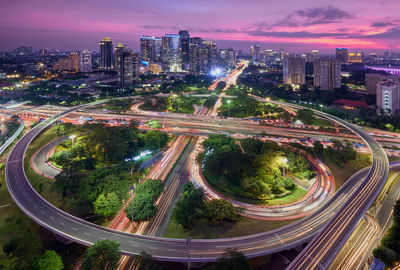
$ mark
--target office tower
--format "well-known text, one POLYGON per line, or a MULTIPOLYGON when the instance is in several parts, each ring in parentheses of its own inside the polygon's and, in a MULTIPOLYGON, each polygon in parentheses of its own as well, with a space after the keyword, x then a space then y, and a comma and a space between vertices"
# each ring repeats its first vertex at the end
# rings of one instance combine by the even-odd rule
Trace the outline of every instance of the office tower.
POLYGON ((376 101, 378 110, 382 111, 386 114, 392 114, 396 112, 396 111, 400 109, 400 80, 398 76, 393 78, 385 79, 378 82, 377 89, 377 97, 376 101))
POLYGON ((321 57, 319 58, 315 58, 313 62, 314 62, 314 86, 319 87, 323 90, 333 90, 341 87, 341 62, 333 57, 321 57))
POLYGON ((376 95, 377 93, 377 86, 378 82, 389 78, 391 76, 387 74, 373 73, 366 73, 365 76, 366 90, 368 94, 372 95, 376 95))
POLYGON ((71 70, 75 71, 79 71, 80 69, 80 58, 78 53, 74 52, 72 52, 69 56, 69 57, 71 64, 71 70))
POLYGON ((108 37, 104 37, 100 42, 99 44, 100 48, 100 69, 107 70, 108 70, 112 69, 112 65, 113 65, 112 61, 113 57, 113 44, 110 38, 108 37))
POLYGON ((115 48, 114 51, 114 68, 118 73, 118 71, 121 67, 120 66, 122 62, 121 56, 122 58, 125 48, 125 47, 122 43, 118 43, 115 48))
POLYGON ((261 47, 258 45, 253 45, 252 47, 251 45, 251 50, 250 54, 251 53, 252 61, 253 65, 255 63, 259 63, 261 59, 261 53, 260 55, 261 47))
POLYGON ((156 62, 160 61, 161 47, 162 40, 160 37, 148 36, 142 36, 140 39, 140 48, 141 58, 143 61, 150 62, 156 62))
POLYGON ((336 48, 336 59, 342 62, 342 63, 346 63, 348 58, 348 55, 347 48, 336 48))
POLYGON ((185 70, 189 70, 189 50, 190 36, 187 30, 182 30, 180 31, 179 31, 181 51, 182 55, 182 68, 185 70))
POLYGON ((272 66, 276 64, 279 58, 279 57, 278 53, 274 50, 270 49, 266 49, 264 54, 265 54, 264 58, 265 60, 265 64, 268 66, 272 66))
POLYGON ((161 54, 161 60, 163 68, 163 70, 171 72, 180 72, 182 63, 180 43, 180 36, 175 34, 166 34, 166 35, 162 37, 161 54))
POLYGON ((300 56, 301 55, 295 54, 291 54, 293 55, 288 55, 284 56, 283 61, 283 83, 285 84, 289 84, 300 85, 305 84, 305 59, 300 56))
POLYGON ((312 50, 311 52, 306 54, 306 62, 314 62, 314 58, 315 59, 319 57, 319 50, 312 50))
POLYGON ((194 74, 208 74, 211 70, 217 66, 217 48, 215 43, 211 41, 205 41, 198 37, 190 38, 189 52, 190 68, 190 72, 194 74))
POLYGON ((362 63, 363 61, 363 53, 359 52, 360 53, 348 53, 348 62, 351 63, 362 63))
POLYGON ((91 72, 92 70, 92 52, 88 50, 84 50, 80 52, 80 71, 85 72, 91 72))
POLYGON ((121 88, 125 88, 131 85, 138 80, 139 74, 139 55, 133 53, 131 49, 126 48, 126 47, 119 43, 115 49, 116 55, 116 59, 115 63, 117 74, 117 80, 121 88))
POLYGON ((235 66, 236 60, 236 52, 231 48, 227 49, 219 49, 218 52, 218 58, 217 56, 218 62, 218 66, 223 68, 227 70, 232 67, 235 66))

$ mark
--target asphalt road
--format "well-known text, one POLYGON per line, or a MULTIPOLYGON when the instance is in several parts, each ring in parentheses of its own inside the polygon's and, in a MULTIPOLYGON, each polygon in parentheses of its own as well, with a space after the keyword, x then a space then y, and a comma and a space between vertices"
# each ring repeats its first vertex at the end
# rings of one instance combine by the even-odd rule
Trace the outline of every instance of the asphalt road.
POLYGON ((67 137, 63 137, 52 141, 42 147, 32 156, 31 165, 34 170, 38 173, 46 177, 51 178, 55 178, 62 170, 50 165, 47 159, 48 157, 49 152, 56 146, 67 139, 67 137))
MULTIPOLYGON (((9 156, 6 166, 6 180, 11 195, 21 209, 36 222, 53 232, 73 241, 86 245, 90 245, 102 239, 111 239, 119 242, 122 253, 129 255, 134 255, 144 251, 164 260, 179 261, 186 261, 187 251, 185 239, 172 239, 144 236, 121 232, 95 225, 68 214, 53 206, 45 200, 33 189, 25 175, 23 165, 23 157, 30 142, 51 121, 46 120, 28 133, 16 144, 9 156)), ((334 216, 341 214, 343 206, 347 200, 352 188, 345 184, 330 200, 314 213, 298 221, 275 230, 247 236, 223 239, 192 239, 190 251, 191 261, 212 261, 221 256, 226 248, 236 248, 242 251, 249 257, 255 257, 288 249, 295 247, 312 239, 319 230, 334 216)), ((379 147, 374 145, 374 140, 360 130, 356 130, 371 146, 374 158, 372 169, 373 174, 365 170, 355 175, 346 183, 361 182, 357 189, 364 189, 370 179, 376 180, 379 175, 384 176, 386 170, 379 165, 387 158, 380 155, 379 147), (361 181, 367 173, 367 180, 361 181)), ((366 197, 360 192, 354 193, 351 197, 371 198, 369 189, 366 197)), ((351 212, 360 212, 364 214, 364 210, 351 209, 351 212)))

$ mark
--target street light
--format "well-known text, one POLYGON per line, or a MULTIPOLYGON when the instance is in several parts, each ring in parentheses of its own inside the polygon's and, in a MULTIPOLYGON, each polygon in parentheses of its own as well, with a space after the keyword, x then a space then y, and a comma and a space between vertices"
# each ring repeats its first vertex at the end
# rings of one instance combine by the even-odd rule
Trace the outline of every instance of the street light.
POLYGON ((228 117, 230 117, 230 106, 231 100, 227 100, 228 108, 228 117))
POLYGON ((320 109, 322 112, 323 104, 318 105, 320 106, 320 109))
POLYGON ((72 141, 72 145, 74 145, 74 141, 76 137, 76 135, 70 135, 69 137, 72 141))
POLYGON ((286 157, 283 157, 281 160, 281 161, 283 165, 283 177, 284 179, 286 175, 285 168, 287 164, 288 160, 286 157))
POLYGON ((190 270, 190 249, 191 243, 191 239, 190 237, 186 239, 187 251, 188 261, 188 265, 187 269, 190 270))
POLYGON ((268 97, 266 99, 267 102, 270 102, 271 99, 268 97))
POLYGON ((133 206, 134 190, 136 188, 136 184, 132 184, 134 185, 130 186, 130 190, 132 194, 132 203, 131 201, 132 205, 132 225, 134 221, 134 213, 133 209, 134 210, 133 206))

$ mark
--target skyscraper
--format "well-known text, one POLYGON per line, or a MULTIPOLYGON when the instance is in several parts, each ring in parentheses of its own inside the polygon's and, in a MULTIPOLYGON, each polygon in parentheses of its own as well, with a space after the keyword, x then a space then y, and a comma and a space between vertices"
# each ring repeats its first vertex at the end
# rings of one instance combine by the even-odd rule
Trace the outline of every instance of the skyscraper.
POLYGON ((347 48, 336 48, 336 59, 342 62, 342 63, 346 63, 348 58, 348 55, 347 48))
POLYGON ((336 88, 341 88, 341 62, 333 57, 323 57, 319 58, 314 58, 314 86, 319 87, 323 90, 332 90, 336 88))
POLYGON ((230 48, 228 49, 219 49, 218 52, 218 66, 219 66, 227 70, 228 69, 234 66, 235 66, 236 60, 236 53, 234 49, 230 48))
POLYGON ((259 63, 261 59, 261 53, 260 55, 261 47, 258 45, 255 45, 251 46, 251 51, 252 63, 259 63))
POLYGON ((71 70, 75 71, 79 71, 80 69, 80 58, 78 53, 74 52, 73 52, 71 53, 70 53, 69 57, 71 64, 71 70))
POLYGON ((107 70, 108 70, 112 69, 112 65, 113 65, 112 61, 113 55, 113 44, 110 38, 108 37, 104 37, 100 42, 99 44, 100 48, 100 69, 107 70))
POLYGON ((115 49, 116 59, 115 63, 117 74, 119 84, 120 82, 120 88, 124 88, 131 85, 138 79, 139 73, 139 55, 135 54, 131 50, 119 43, 115 49))
POLYGON ((319 57, 319 50, 312 50, 311 52, 306 54, 306 62, 313 62, 314 60, 315 59, 319 57))
POLYGON ((185 70, 189 70, 189 49, 190 37, 189 32, 185 30, 180 30, 182 31, 179 31, 181 51, 182 55, 182 68, 185 70))
POLYGON ((91 72, 92 70, 92 52, 88 50, 84 50, 80 52, 80 70, 83 72, 91 72))
POLYGON ((190 68, 190 72, 194 74, 205 74, 209 73, 211 69, 217 66, 217 48, 215 43, 211 41, 204 41, 199 37, 195 37, 190 39, 190 48, 189 52, 190 68))
POLYGON ((163 70, 173 72, 177 72, 181 71, 182 60, 181 56, 180 37, 179 35, 173 34, 166 34, 166 35, 162 37, 161 55, 161 59, 163 67, 163 70))
POLYGON ((142 36, 140 39, 140 48, 141 58, 143 61, 150 62, 159 62, 160 60, 161 48, 162 39, 160 37, 148 36, 142 36))
POLYGON ((291 84, 300 85, 305 84, 305 59, 299 55, 297 54, 294 54, 290 55, 284 56, 283 61, 283 83, 286 84, 291 84))

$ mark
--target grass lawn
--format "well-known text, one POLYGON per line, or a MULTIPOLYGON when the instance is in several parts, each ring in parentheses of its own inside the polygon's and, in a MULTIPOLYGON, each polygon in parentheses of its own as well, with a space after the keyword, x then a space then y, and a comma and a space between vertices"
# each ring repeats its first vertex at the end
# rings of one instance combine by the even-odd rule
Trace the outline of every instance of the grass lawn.
POLYGON ((207 219, 204 218, 196 220, 195 224, 190 229, 186 230, 172 219, 171 220, 163 237, 174 238, 185 238, 190 237, 194 239, 206 238, 204 239, 223 238, 234 237, 241 236, 268 231, 287 225, 297 220, 276 221, 252 219, 250 218, 242 217, 236 222, 230 222, 226 221, 222 224, 217 225, 212 223, 207 219))
POLYGON ((290 194, 286 196, 280 198, 276 198, 267 200, 257 200, 242 196, 238 195, 243 191, 239 185, 235 185, 226 181, 217 179, 219 178, 208 170, 204 170, 204 175, 211 185, 215 190, 223 195, 233 199, 239 201, 252 204, 263 205, 282 205, 286 204, 293 203, 303 198, 307 193, 307 191, 303 189, 298 187, 290 194))
POLYGON ((356 160, 345 163, 342 167, 339 166, 330 160, 325 158, 321 158, 321 162, 322 160, 328 167, 331 171, 334 177, 335 181, 335 186, 336 190, 341 186, 355 173, 363 168, 371 166, 371 158, 370 154, 364 153, 357 153, 357 155, 356 160))
POLYGON ((327 127, 331 127, 334 125, 328 120, 316 117, 313 122, 313 125, 327 127))

